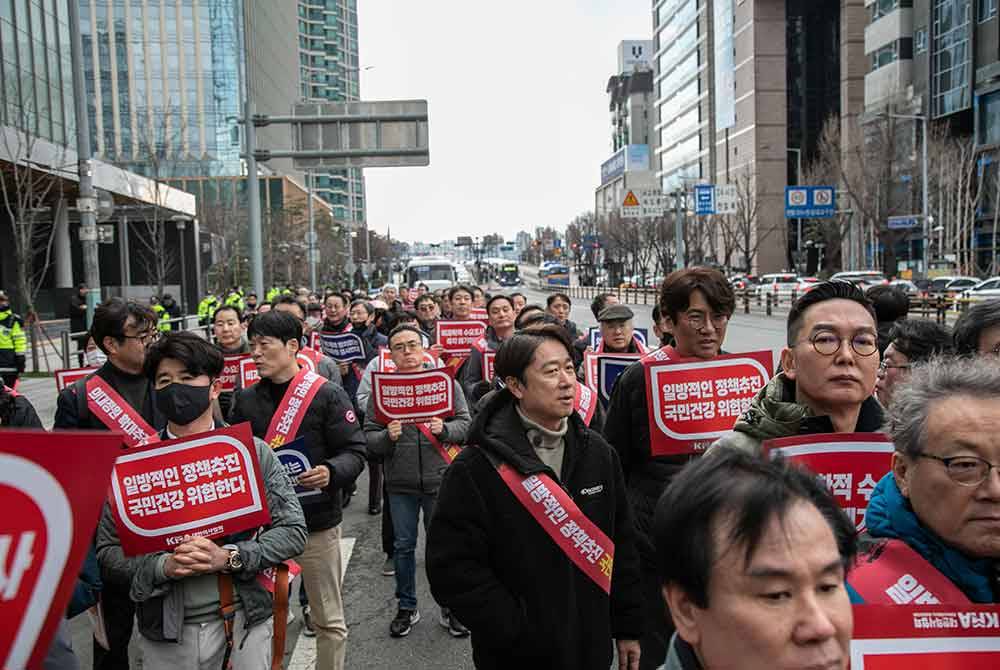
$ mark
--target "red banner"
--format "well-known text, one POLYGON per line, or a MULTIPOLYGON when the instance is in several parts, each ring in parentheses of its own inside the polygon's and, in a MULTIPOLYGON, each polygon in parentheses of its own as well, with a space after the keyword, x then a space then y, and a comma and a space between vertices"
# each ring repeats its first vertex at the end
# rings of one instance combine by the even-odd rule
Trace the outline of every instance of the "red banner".
POLYGON ((250 354, 224 355, 224 367, 220 377, 221 386, 221 390, 231 392, 236 390, 237 386, 237 381, 240 377, 241 371, 241 360, 250 359, 250 354))
POLYGON ((769 350, 742 354, 722 355, 710 360, 686 359, 658 361, 652 356, 642 360, 645 368, 651 452, 653 456, 701 454, 716 440, 731 430, 739 416, 748 408, 754 396, 770 380, 772 373, 772 354, 769 350))
POLYGON ((424 422, 436 417, 450 416, 454 411, 454 381, 444 370, 430 370, 417 373, 372 373, 372 394, 375 410, 375 419, 384 426, 395 420, 405 423, 424 422))
POLYGON ((482 353, 483 373, 483 379, 488 382, 492 382, 494 377, 494 371, 496 352, 494 351, 486 351, 482 353))
POLYGON ((170 551, 191 535, 217 538, 270 523, 260 469, 249 423, 130 450, 119 458, 112 473, 111 488, 112 509, 125 555, 136 555, 160 551, 170 551))
POLYGON ((473 320, 438 320, 436 327, 436 341, 442 348, 445 355, 463 359, 468 357, 473 344, 485 334, 486 326, 484 322, 473 320))
POLYGON ((883 605, 855 605, 854 609, 854 631, 850 649, 852 670, 994 670, 1000 666, 1000 605, 969 605, 965 606, 943 605, 917 606, 883 605))
POLYGON ((886 435, 878 433, 841 433, 798 436, 765 441, 763 445, 764 453, 772 455, 780 454, 789 460, 803 465, 821 477, 839 504, 860 531, 865 530, 864 518, 868 503, 878 481, 890 471, 894 446, 886 435))
POLYGON ((57 392, 61 392, 64 389, 78 380, 98 370, 98 367, 83 367, 85 368, 61 369, 55 371, 54 375, 57 386, 57 392))
POLYGON ((41 668, 55 630, 63 618, 102 509, 109 475, 122 444, 121 436, 101 431, 45 433, 41 431, 4 430, 0 446, 0 506, 4 511, 0 536, 0 668, 41 668))

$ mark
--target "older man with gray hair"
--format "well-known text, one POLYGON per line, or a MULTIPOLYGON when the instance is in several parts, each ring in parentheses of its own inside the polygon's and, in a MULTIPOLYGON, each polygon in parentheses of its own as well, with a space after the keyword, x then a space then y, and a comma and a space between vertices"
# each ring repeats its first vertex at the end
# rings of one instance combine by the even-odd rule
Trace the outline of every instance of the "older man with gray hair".
POLYGON ((853 601, 878 604, 1000 603, 1000 581, 997 569, 1000 562, 1000 363, 981 359, 940 358, 915 368, 908 382, 895 391, 884 428, 896 445, 891 471, 876 485, 865 516, 869 535, 874 544, 847 578, 853 601))

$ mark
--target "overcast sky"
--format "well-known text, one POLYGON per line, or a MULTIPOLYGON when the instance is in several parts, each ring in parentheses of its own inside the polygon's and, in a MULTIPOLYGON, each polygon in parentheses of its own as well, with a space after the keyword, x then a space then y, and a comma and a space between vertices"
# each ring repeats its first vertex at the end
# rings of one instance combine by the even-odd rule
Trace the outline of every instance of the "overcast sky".
POLYGON ((610 156, 610 126, 606 83, 617 67, 616 47, 622 39, 652 39, 651 0, 358 0, 362 100, 428 99, 429 109, 430 167, 366 169, 369 226, 383 235, 389 227, 396 240, 433 242, 465 235, 499 233, 510 241, 518 231, 549 224, 561 229, 577 215, 593 208, 600 164, 610 156))

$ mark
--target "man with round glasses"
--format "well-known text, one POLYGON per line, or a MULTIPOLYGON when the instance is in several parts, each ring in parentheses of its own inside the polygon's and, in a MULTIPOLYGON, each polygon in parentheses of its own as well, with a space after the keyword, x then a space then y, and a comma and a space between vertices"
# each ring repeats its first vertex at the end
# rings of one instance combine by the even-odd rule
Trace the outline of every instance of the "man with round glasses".
POLYGON ((787 318, 787 346, 781 353, 782 370, 758 394, 730 433, 718 440, 711 448, 733 447, 758 453, 764 440, 797 435, 839 432, 877 432, 882 425, 882 410, 873 395, 879 363, 876 321, 872 304, 857 286, 844 281, 830 281, 819 284, 794 304, 787 318))
POLYGON ((979 359, 937 359, 913 369, 909 383, 899 387, 887 412, 886 430, 895 446, 892 469, 875 487, 866 514, 867 537, 863 539, 863 557, 847 578, 853 601, 875 604, 959 604, 1000 602, 1000 387, 1000 363, 979 359))

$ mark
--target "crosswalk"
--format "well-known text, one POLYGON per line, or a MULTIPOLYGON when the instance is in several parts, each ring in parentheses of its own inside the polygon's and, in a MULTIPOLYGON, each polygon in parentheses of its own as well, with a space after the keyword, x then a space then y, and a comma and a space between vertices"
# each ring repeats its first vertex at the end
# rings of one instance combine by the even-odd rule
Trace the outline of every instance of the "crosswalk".
MULTIPOLYGON (((291 658, 286 670, 311 670, 315 667, 316 649, 316 638, 298 635, 291 658)), ((340 544, 342 571, 342 579, 346 574, 348 565, 354 549, 356 538, 341 538, 340 544)))

